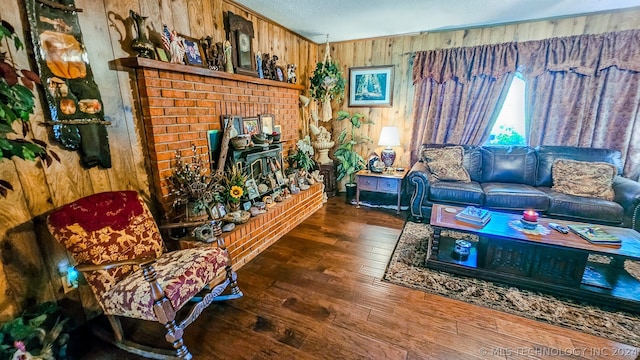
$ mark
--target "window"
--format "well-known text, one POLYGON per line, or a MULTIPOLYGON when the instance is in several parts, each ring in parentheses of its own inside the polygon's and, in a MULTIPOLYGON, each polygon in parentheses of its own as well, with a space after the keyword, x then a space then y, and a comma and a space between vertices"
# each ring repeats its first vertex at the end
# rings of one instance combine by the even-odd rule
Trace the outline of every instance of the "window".
POLYGON ((509 88, 506 98, 490 134, 489 138, 485 145, 526 145, 525 120, 524 106, 525 100, 525 82, 519 74, 516 74, 509 88))

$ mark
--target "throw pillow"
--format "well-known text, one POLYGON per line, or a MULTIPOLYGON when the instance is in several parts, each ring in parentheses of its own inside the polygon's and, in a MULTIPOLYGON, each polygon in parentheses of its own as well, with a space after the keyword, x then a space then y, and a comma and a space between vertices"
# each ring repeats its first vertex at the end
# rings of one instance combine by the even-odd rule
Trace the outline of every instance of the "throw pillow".
POLYGON ((552 190, 571 195, 599 198, 612 201, 615 195, 612 187, 613 181, 617 173, 617 168, 612 164, 601 162, 587 162, 561 159, 557 159, 552 166, 552 190))
POLYGON ((450 146, 452 147, 434 148, 428 148, 423 150, 422 157, 430 171, 432 176, 430 180, 470 182, 470 176, 466 169, 462 165, 464 150, 461 146, 450 146))

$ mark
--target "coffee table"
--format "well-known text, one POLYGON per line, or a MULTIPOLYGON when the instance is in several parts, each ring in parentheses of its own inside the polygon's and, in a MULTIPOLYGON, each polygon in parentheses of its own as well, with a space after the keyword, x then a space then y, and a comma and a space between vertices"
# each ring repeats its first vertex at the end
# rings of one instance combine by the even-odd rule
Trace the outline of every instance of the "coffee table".
POLYGON ((640 233, 632 229, 597 225, 599 227, 621 239, 621 245, 600 245, 592 244, 573 233, 563 234, 549 228, 547 224, 551 221, 565 226, 578 223, 540 218, 539 223, 548 234, 522 232, 509 225, 511 221, 520 219, 521 215, 492 211, 491 220, 484 226, 476 226, 457 220, 454 215, 464 208, 437 204, 433 206, 430 223, 434 231, 434 239, 429 245, 429 254, 426 261, 426 267, 492 281, 498 281, 517 286, 590 301, 634 312, 640 312, 640 281, 629 274, 624 267, 625 260, 640 260, 640 233), (445 229, 478 236, 478 241, 473 241, 469 256, 461 260, 452 256, 456 239, 442 234, 445 229))

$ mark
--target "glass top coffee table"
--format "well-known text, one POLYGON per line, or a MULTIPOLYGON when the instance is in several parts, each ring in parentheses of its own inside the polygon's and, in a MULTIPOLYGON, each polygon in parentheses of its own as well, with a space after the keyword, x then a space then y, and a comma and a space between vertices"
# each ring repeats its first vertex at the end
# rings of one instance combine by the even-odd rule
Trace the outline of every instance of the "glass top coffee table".
POLYGON ((485 226, 477 226, 457 220, 454 216, 464 208, 434 204, 430 222, 434 232, 434 239, 429 245, 429 254, 426 261, 426 267, 492 281, 498 281, 527 288, 604 304, 635 312, 640 312, 640 281, 625 270, 625 261, 640 261, 640 233, 632 229, 599 225, 597 226, 623 240, 620 245, 599 245, 591 243, 572 232, 563 234, 548 227, 550 221, 564 226, 579 223, 543 218, 539 220, 540 231, 521 231, 512 223, 521 219, 521 215, 492 211, 490 220, 485 226), (444 236, 444 230, 477 236, 477 241, 468 236, 467 242, 459 242, 456 250, 456 242, 461 236, 444 236), (462 248, 470 245, 468 249, 462 248))

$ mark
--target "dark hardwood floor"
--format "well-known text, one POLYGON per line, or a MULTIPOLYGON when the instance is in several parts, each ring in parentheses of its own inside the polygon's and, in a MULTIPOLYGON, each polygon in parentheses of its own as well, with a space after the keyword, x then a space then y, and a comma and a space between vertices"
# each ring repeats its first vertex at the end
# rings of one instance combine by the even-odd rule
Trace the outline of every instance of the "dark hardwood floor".
MULTIPOLYGON (((525 359, 636 359, 639 349, 578 332, 390 284, 380 280, 408 214, 396 215, 395 211, 355 207, 344 203, 343 197, 334 197, 314 215, 238 271, 240 285, 245 295, 242 299, 212 305, 185 332, 185 342, 196 359, 525 359)), ((79 359, 140 359, 86 335, 86 350, 79 359)), ((137 340, 158 344, 164 341, 162 326, 146 322, 133 324, 127 329, 137 340)))

